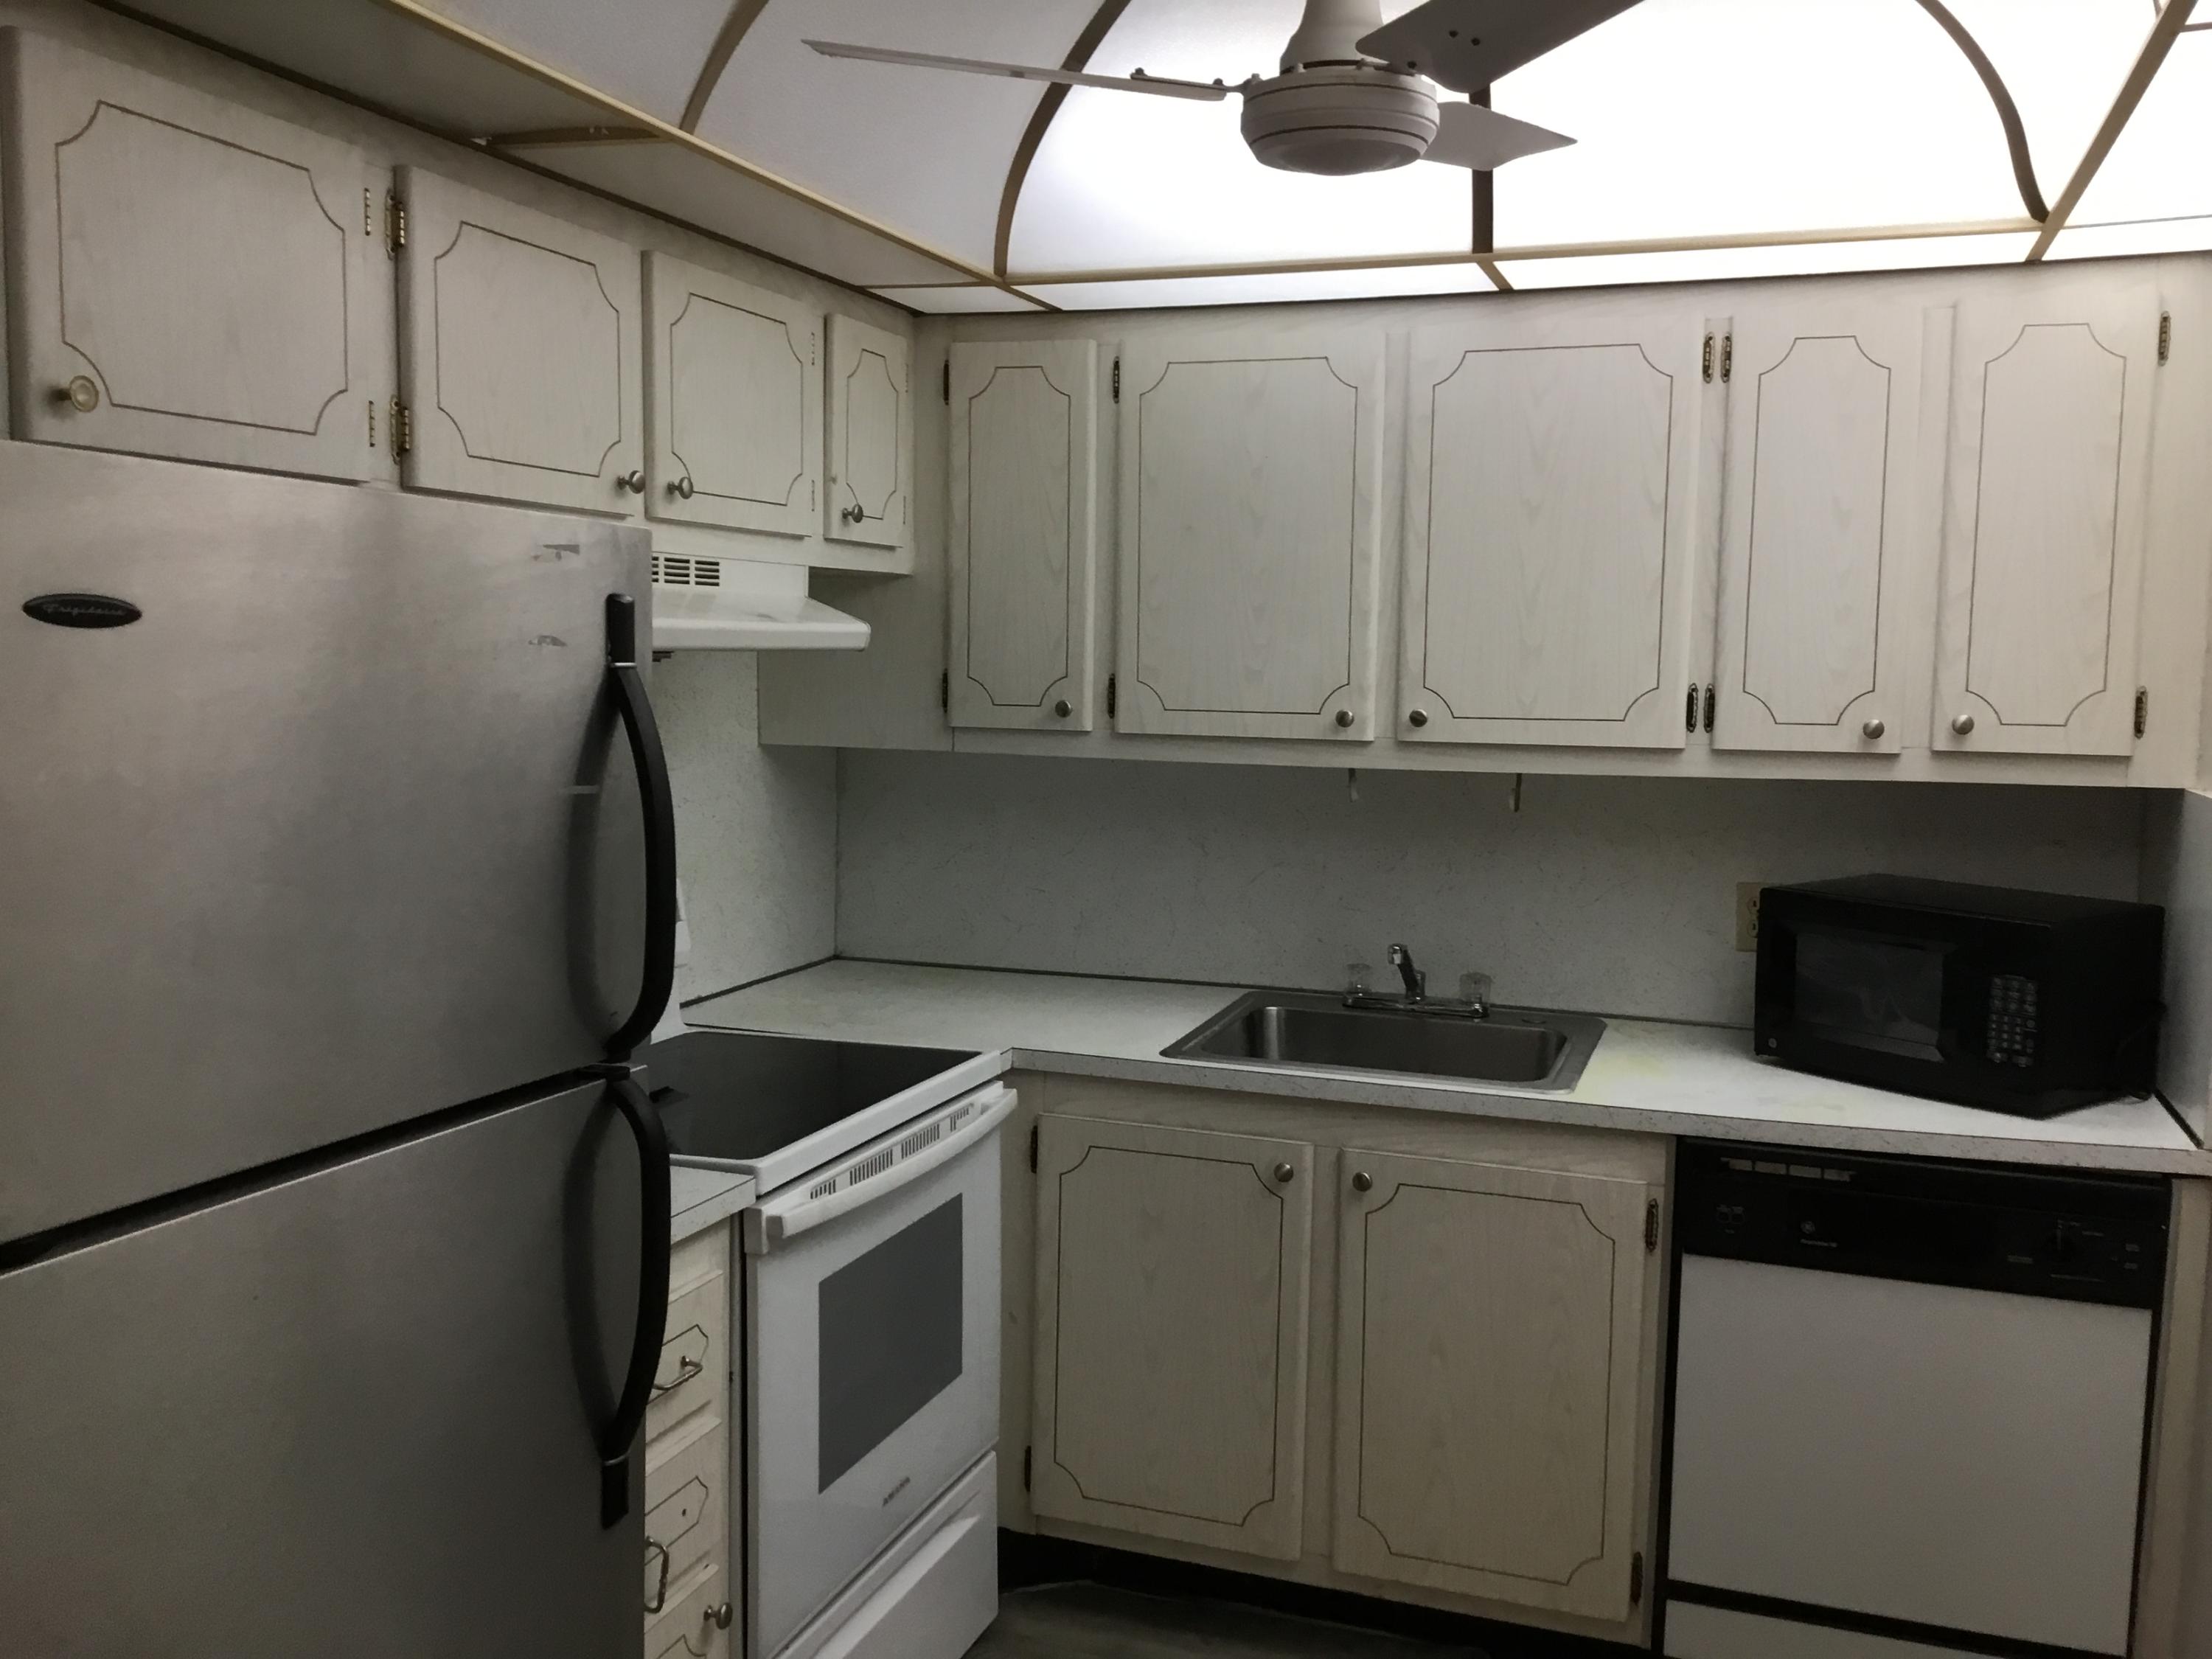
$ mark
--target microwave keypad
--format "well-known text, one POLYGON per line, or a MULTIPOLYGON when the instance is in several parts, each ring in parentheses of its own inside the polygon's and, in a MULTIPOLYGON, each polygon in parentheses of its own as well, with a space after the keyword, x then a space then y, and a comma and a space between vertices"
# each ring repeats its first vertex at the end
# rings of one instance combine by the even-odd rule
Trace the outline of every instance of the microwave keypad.
POLYGON ((2036 981, 2021 975, 1996 975, 1990 981, 1985 1058, 1992 1063, 2027 1067, 2034 1061, 2038 1032, 2038 995, 2036 981))

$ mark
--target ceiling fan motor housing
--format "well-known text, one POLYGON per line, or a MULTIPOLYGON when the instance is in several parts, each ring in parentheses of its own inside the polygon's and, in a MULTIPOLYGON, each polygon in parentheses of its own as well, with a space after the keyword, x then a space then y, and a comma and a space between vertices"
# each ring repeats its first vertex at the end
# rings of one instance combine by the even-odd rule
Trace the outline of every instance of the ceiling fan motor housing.
POLYGON ((1245 87, 1241 131, 1258 161, 1285 171, 1340 176, 1379 172, 1419 161, 1435 138, 1438 129, 1438 104, 1426 81, 1370 64, 1305 66, 1245 87))

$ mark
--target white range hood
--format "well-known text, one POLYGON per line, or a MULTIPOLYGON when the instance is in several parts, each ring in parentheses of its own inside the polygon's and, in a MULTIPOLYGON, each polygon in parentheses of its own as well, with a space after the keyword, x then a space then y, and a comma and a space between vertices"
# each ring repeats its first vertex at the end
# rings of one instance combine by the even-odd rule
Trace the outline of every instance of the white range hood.
POLYGON ((806 568, 656 550, 653 558, 653 647, 657 651, 697 649, 765 650, 858 650, 869 643, 871 625, 812 599, 806 592, 806 568))

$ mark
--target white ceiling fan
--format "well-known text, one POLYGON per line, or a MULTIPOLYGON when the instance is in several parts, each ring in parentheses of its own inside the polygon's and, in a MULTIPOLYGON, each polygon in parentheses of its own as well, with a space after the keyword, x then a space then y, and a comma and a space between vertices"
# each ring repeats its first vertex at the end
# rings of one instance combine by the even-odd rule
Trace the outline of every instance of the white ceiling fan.
POLYGON ((1482 171, 1574 142, 1571 138, 1470 102, 1438 102, 1436 87, 1478 96, 1503 76, 1629 8, 1636 0, 1430 0, 1384 26, 1379 0, 1307 0, 1301 23, 1283 52, 1278 75, 1228 85, 1135 74, 1127 77, 811 40, 805 44, 825 56, 1203 100, 1243 97, 1242 134, 1260 162, 1284 170, 1336 176, 1376 172, 1423 160, 1482 171))

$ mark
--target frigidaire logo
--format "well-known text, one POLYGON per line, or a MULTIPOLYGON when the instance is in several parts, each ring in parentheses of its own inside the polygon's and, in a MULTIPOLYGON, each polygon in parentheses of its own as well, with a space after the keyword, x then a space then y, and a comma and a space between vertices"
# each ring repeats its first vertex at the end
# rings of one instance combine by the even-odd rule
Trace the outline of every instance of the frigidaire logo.
POLYGON ((32 618, 52 625, 80 629, 106 629, 123 626, 139 621, 143 614, 137 605, 113 597, 86 593, 64 592, 40 595, 24 602, 21 609, 32 618))

